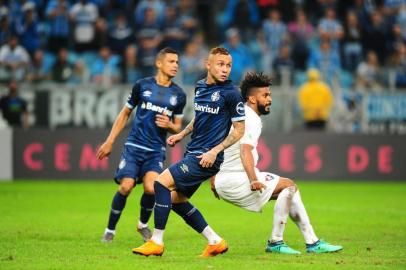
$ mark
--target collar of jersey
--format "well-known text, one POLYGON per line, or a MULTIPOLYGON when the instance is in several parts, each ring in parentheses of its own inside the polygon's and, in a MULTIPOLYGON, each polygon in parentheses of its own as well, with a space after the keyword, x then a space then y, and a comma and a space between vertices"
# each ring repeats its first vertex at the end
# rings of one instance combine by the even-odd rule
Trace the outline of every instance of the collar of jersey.
POLYGON ((167 88, 171 88, 174 84, 172 80, 171 79, 171 84, 169 86, 165 86, 158 84, 157 80, 156 80, 155 76, 153 76, 149 77, 153 79, 152 80, 158 87, 167 88))
POLYGON ((207 77, 203 79, 198 83, 203 84, 207 87, 225 86, 231 85, 232 81, 231 80, 227 80, 223 82, 217 83, 208 84, 206 83, 207 79, 207 77))

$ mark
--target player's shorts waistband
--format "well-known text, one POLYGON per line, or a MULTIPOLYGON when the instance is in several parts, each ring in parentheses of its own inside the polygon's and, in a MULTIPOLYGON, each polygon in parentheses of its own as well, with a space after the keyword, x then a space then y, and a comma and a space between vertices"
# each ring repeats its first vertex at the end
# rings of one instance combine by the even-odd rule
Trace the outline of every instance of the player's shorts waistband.
POLYGON ((130 146, 138 148, 143 150, 152 152, 156 152, 156 150, 137 144, 128 142, 125 143, 126 146, 130 146))

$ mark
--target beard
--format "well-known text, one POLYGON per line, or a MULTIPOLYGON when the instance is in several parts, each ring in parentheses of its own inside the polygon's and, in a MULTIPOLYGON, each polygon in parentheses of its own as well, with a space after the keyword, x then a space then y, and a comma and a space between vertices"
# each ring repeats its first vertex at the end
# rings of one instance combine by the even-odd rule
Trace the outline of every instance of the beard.
MULTIPOLYGON (((266 109, 267 106, 266 106, 259 104, 257 105, 258 111, 259 111, 261 115, 266 115, 270 113, 270 109, 267 110, 266 109)), ((269 107, 270 108, 270 104, 269 107)))

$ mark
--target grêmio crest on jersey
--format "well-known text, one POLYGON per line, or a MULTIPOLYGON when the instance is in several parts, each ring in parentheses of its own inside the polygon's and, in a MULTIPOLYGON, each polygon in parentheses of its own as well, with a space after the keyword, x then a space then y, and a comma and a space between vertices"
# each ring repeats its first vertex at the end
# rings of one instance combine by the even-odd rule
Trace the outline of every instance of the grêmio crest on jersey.
POLYGON ((158 85, 154 77, 149 77, 139 80, 135 83, 126 104, 129 109, 137 108, 135 115, 132 122, 132 127, 127 140, 126 144, 141 148, 148 151, 160 151, 165 150, 167 130, 156 125, 155 120, 157 114, 162 114, 171 118, 176 117, 182 118, 183 114, 183 110, 186 102, 186 95, 181 88, 174 83, 167 87, 165 86, 158 85))
POLYGON ((174 96, 174 95, 170 97, 169 102, 172 106, 176 106, 177 102, 177 96, 174 96))

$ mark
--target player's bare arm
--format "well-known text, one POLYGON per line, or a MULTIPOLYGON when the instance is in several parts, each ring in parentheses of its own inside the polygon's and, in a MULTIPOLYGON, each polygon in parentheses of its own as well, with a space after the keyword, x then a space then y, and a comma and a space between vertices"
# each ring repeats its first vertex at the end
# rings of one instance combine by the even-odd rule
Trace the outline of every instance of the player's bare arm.
POLYGON ((167 140, 167 144, 170 146, 174 146, 176 143, 180 141, 189 134, 193 131, 194 121, 195 119, 193 118, 189 124, 185 127, 185 129, 178 133, 170 136, 167 140))
POLYGON ((111 151, 112 151, 113 145, 116 139, 125 126, 129 118, 132 111, 132 110, 125 106, 124 106, 117 117, 113 125, 109 135, 103 144, 102 144, 97 153, 97 158, 101 160, 102 159, 110 155, 111 151))
POLYGON ((255 165, 253 154, 252 155, 253 146, 248 144, 241 144, 240 149, 241 149, 240 154, 241 161, 243 165, 244 169, 247 174, 248 178, 250 182, 250 186, 252 191, 258 190, 261 192, 263 192, 261 191, 267 187, 262 183, 257 180, 257 176, 255 172, 255 165))
POLYGON ((239 140, 241 139, 244 134, 245 126, 245 121, 237 121, 232 123, 234 128, 224 140, 219 144, 207 152, 197 157, 201 158, 200 165, 205 168, 211 167, 214 163, 218 154, 219 153, 235 143, 239 140))
POLYGON ((167 115, 163 114, 157 114, 155 120, 155 122, 158 127, 166 129, 169 132, 173 134, 179 133, 181 131, 182 119, 183 118, 175 117, 172 122, 169 117, 167 115))

